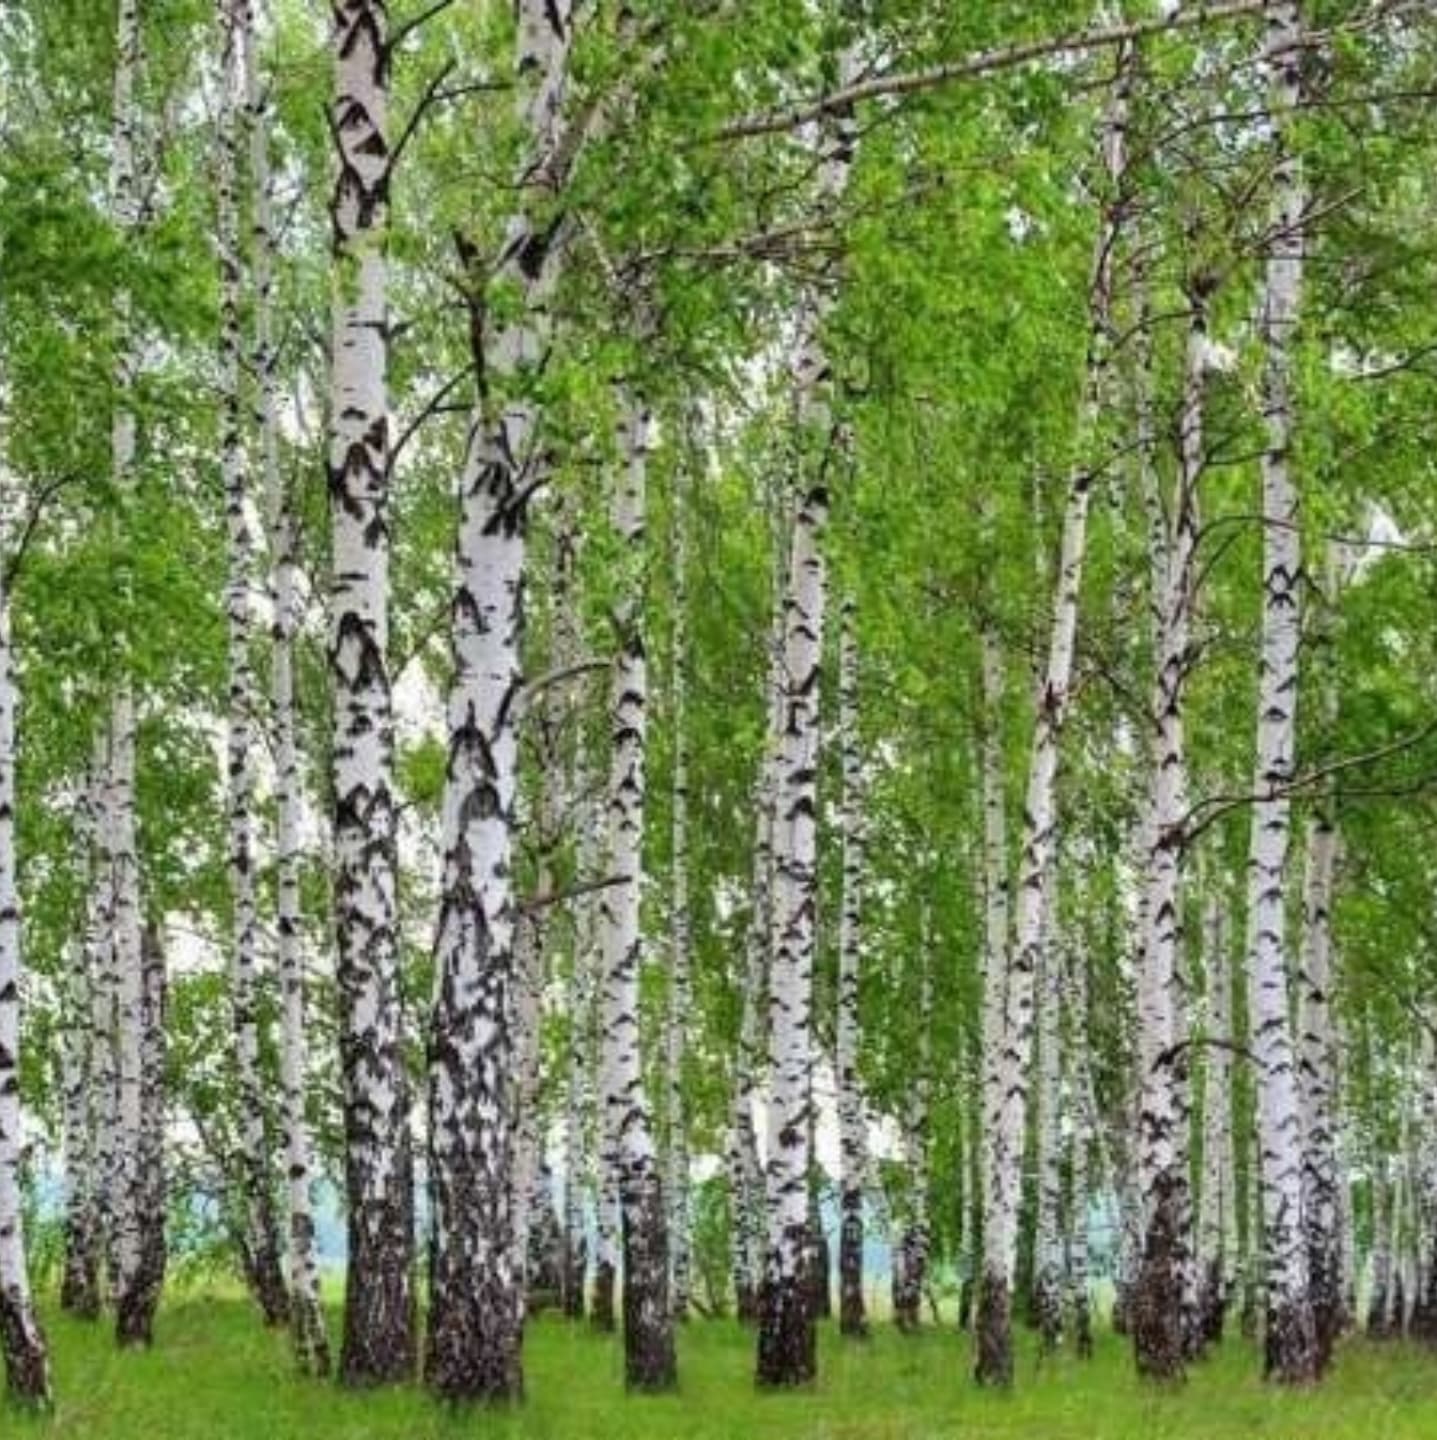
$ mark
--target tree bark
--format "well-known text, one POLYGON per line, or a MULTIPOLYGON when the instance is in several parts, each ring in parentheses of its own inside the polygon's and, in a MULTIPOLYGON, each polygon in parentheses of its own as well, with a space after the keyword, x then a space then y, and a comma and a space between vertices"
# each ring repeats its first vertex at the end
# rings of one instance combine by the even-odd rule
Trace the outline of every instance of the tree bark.
POLYGON ((1262 461, 1263 587, 1254 789, 1249 870, 1249 999, 1257 1074, 1266 1296, 1265 1361, 1268 1377, 1287 1384, 1308 1383, 1316 1377, 1318 1359, 1301 1222, 1301 1118, 1287 976, 1286 867, 1289 846, 1291 802, 1284 789, 1294 775, 1301 569, 1298 497, 1292 473, 1294 338, 1301 298, 1304 193, 1299 164, 1291 145, 1290 117, 1300 101, 1301 23, 1297 0, 1270 0, 1265 61, 1271 85, 1270 116, 1275 157, 1269 243, 1261 321, 1265 358, 1262 393, 1267 439, 1262 461))
POLYGON ((270 712, 276 811, 276 956, 281 1008, 281 1136, 287 1176, 288 1208, 289 1323, 296 1362, 301 1373, 321 1378, 330 1372, 330 1352, 321 1302, 313 1200, 314 1163, 306 1107, 307 1052, 303 919, 300 884, 303 791, 295 700, 294 651, 301 620, 296 526, 291 494, 280 469, 273 285, 276 251, 270 154, 270 118, 254 28, 245 27, 244 76, 254 211, 253 281, 255 320, 253 355, 263 495, 268 523, 270 554, 271 641, 270 712))
POLYGON ((397 924, 396 806, 393 785, 394 722, 388 667, 389 495, 387 236, 391 159, 387 136, 389 50, 383 0, 334 0, 335 71, 331 121, 339 166, 331 206, 333 233, 332 350, 328 467, 334 577, 330 599, 329 663, 335 697, 332 760, 335 862, 334 893, 341 1031, 349 1259, 339 1377, 351 1387, 400 1382, 414 1373, 415 1337, 409 1088, 403 1067, 397 924))
POLYGON ((665 1055, 667 1085, 665 1194, 667 1202, 671 1308, 676 1321, 688 1318, 692 1278, 690 1164, 685 1076, 688 1060, 690 1016, 693 1004, 691 919, 689 895, 688 819, 689 779, 687 722, 688 606, 687 572, 688 550, 685 508, 688 490, 680 461, 673 497, 673 622, 671 660, 673 752, 671 812, 670 968, 665 1055))
POLYGON ((1189 318, 1179 430, 1179 466, 1172 503, 1156 516, 1155 578, 1160 581, 1151 715, 1152 741, 1144 905, 1147 927, 1139 978, 1140 1074, 1139 1177, 1143 1198, 1145 1240, 1133 1307, 1136 1368, 1143 1377, 1165 1383, 1181 1379, 1192 1336, 1200 1333, 1197 1317, 1190 1313, 1191 1201, 1189 1171, 1186 1026, 1182 1019, 1180 961, 1182 949, 1184 818, 1187 805, 1187 766, 1184 706, 1195 593, 1199 487, 1205 466, 1204 418, 1211 283, 1205 276, 1191 276, 1187 285, 1189 318))
POLYGON ((859 999, 863 952, 862 939, 864 856, 863 769, 859 717, 858 657, 855 630, 855 605, 851 596, 845 596, 840 609, 839 662, 839 737, 842 771, 840 826, 842 850, 842 900, 839 930, 839 967, 836 1047, 840 1152, 840 1330, 845 1335, 863 1339, 868 1333, 863 1286, 864 1186, 868 1163, 863 1091, 859 1071, 862 1032, 859 999))
POLYGON ((227 776, 228 874, 232 912, 229 976, 240 1143, 237 1171, 243 1191, 232 1200, 244 1239, 244 1271, 267 1325, 278 1326, 288 1321, 288 1297, 282 1270, 272 1167, 273 1140, 267 1086, 261 1073, 262 1022, 258 970, 259 933, 254 812, 256 782, 254 742, 258 704, 252 656, 254 539, 248 522, 251 492, 244 432, 242 293, 244 275, 240 245, 241 115, 244 58, 252 42, 248 0, 220 0, 221 76, 217 179, 217 224, 220 303, 220 468, 225 500, 227 570, 224 600, 227 629, 227 776))
POLYGON ((101 978, 91 961, 98 876, 97 856, 103 796, 94 773, 87 775, 78 798, 76 832, 85 861, 88 886, 84 930, 77 944, 67 949, 62 990, 64 1026, 61 1061, 66 1189, 65 1255, 60 1298, 61 1308, 80 1319, 94 1320, 100 1315, 102 1258, 100 1128, 105 1095, 98 1082, 97 1040, 93 1020, 101 978))
POLYGON ((626 1384, 634 1390, 671 1389, 677 1381, 669 1287, 668 1241, 662 1179, 642 1067, 639 1005, 643 944, 640 904, 643 867, 642 847, 646 790, 648 684, 645 639, 645 490, 652 421, 646 404, 626 386, 619 386, 621 470, 616 473, 610 501, 610 522, 625 549, 625 571, 614 613, 618 649, 611 679, 609 722, 612 736, 608 796, 609 875, 623 879, 604 891, 600 906, 604 956, 602 1089, 609 1133, 616 1138, 623 1248, 623 1312, 626 1384))
POLYGON ((47 1344, 35 1312, 27 1270, 21 1178, 22 1146, 20 1079, 22 939, 16 864, 16 684, 14 675, 8 595, 0 572, 0 1346, 3 1350, 8 1395, 24 1405, 45 1406, 52 1396, 47 1344))
MULTIPOLYGON (((1012 1379, 1011 1294, 1016 1251, 1022 1156, 1028 1093, 1027 1071, 1034 1016, 1034 989, 1044 934, 1047 875, 1053 861, 1057 822, 1057 781, 1060 739, 1068 710, 1094 468, 1086 456, 1073 470, 1069 480, 1046 660, 1039 688, 1035 731, 1029 763, 1005 1032, 1000 1048, 1001 1100, 986 1140, 985 1246, 976 1373, 979 1383, 1009 1385, 1012 1379)), ((1131 56, 1125 53, 1103 126, 1103 162, 1110 193, 1100 217, 1089 294, 1090 331, 1076 444, 1079 450, 1092 443, 1095 422, 1104 401, 1111 349, 1115 254, 1126 217, 1124 194, 1131 56)))

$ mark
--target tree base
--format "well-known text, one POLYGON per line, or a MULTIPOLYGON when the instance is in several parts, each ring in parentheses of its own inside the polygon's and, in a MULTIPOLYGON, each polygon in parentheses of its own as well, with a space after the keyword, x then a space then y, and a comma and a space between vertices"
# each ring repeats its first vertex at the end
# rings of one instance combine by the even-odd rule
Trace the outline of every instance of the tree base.
POLYGON ((765 1280, 761 1293, 756 1376, 757 1385, 764 1388, 793 1388, 811 1384, 816 1377, 816 1332, 810 1309, 811 1288, 804 1276, 788 1276, 774 1280, 765 1280))
POLYGON ((48 1354, 44 1339, 28 1306, 23 1310, 9 1300, 0 1298, 0 1347, 3 1351, 6 1375, 7 1397, 12 1403, 25 1408, 44 1409, 51 1403, 51 1386, 48 1354))
POLYGON ((1268 1310, 1265 1339, 1265 1375, 1268 1380, 1281 1385, 1298 1386, 1312 1384, 1319 1378, 1318 1351, 1311 1306, 1305 1303, 1290 1302, 1268 1310))
POLYGON ((982 1386, 1008 1388, 1013 1383, 1013 1366, 1011 1292, 1006 1280, 985 1272, 980 1280, 976 1329, 977 1337, 975 1379, 982 1386))
POLYGON ((624 1276, 623 1299, 626 1386, 631 1390, 651 1393, 671 1390, 677 1386, 677 1367, 672 1319, 670 1314, 667 1221, 661 1184, 655 1172, 636 1176, 624 1207, 624 1276))
POLYGON ((615 1290, 616 1278, 615 1267, 608 1262, 600 1261, 596 1268, 594 1290, 590 1312, 591 1323, 596 1330, 607 1333, 616 1331, 615 1290))

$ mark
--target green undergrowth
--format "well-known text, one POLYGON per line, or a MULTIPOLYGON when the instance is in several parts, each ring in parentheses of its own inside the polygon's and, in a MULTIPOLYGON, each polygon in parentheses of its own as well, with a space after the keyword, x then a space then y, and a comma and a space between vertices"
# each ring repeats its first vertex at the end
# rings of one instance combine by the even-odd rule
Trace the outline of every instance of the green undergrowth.
POLYGON ((751 1384, 752 1336, 729 1322, 694 1322, 680 1338, 681 1388, 669 1397, 626 1396, 617 1341, 550 1318, 532 1324, 526 1347, 527 1402, 514 1413, 447 1412, 416 1389, 356 1394, 294 1376, 284 1335, 265 1333, 243 1299, 194 1295, 176 1299, 160 1315, 154 1350, 117 1355, 107 1330, 47 1312, 58 1396, 53 1414, 35 1419, 3 1414, 0 1435, 108 1440, 441 1440, 469 1436, 612 1440, 766 1440, 927 1440, 931 1437, 1026 1437, 1047 1440, 1437 1440, 1437 1357, 1415 1347, 1347 1344, 1330 1379, 1312 1392, 1286 1393, 1260 1382, 1255 1351, 1235 1341, 1197 1367, 1185 1387, 1167 1394, 1145 1389, 1134 1379, 1125 1343, 1106 1335, 1088 1365, 1065 1356, 1041 1364, 1026 1340, 1012 1394, 983 1393, 971 1384, 969 1342, 947 1329, 905 1339, 882 1326, 866 1344, 845 1343, 826 1325, 821 1336, 821 1380, 810 1391, 758 1395, 751 1384))

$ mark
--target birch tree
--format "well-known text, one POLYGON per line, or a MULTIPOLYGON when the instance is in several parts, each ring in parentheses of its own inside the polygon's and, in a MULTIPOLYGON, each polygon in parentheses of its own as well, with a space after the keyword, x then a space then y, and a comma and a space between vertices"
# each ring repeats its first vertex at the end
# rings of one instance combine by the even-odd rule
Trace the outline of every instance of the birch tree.
POLYGON ((24 1404, 47 1405, 52 1395, 47 1344, 35 1311, 27 1269, 21 1183, 23 1140, 19 1074, 21 1031, 22 938, 15 851, 16 781, 16 717, 17 701, 6 576, 0 572, 0 1345, 3 1349, 8 1395, 24 1404))
POLYGON ((327 440, 333 575, 330 597, 329 668, 335 697, 332 755, 335 925, 340 996, 349 1264, 339 1376, 353 1386, 397 1382, 411 1375, 415 1357, 409 1094, 402 1063, 396 899, 396 816, 393 773, 393 708, 389 674, 389 478, 387 236, 391 166, 387 121, 390 55, 383 0, 342 0, 334 6, 332 132, 339 165, 331 204, 333 261, 331 366, 327 440))
MULTIPOLYGON (((1061 734, 1068 712, 1094 467, 1091 457, 1083 456, 1069 477, 1049 635, 1028 770, 1005 1031, 1001 1046, 1001 1103, 986 1133, 985 1255, 979 1294, 979 1338, 976 1373, 979 1383, 1006 1385, 1012 1380, 1011 1293, 1016 1247, 1022 1138, 1027 1102, 1026 1070, 1034 1017, 1034 989, 1046 924, 1047 876, 1053 862, 1056 829, 1057 777, 1061 734)), ((1126 51, 1103 119, 1101 152, 1106 193, 1101 209, 1089 290, 1089 340, 1076 441, 1079 451, 1092 444, 1106 392, 1114 320, 1113 297, 1116 255, 1126 216, 1127 128, 1133 65, 1126 51)))
POLYGON ((863 873, 863 776, 859 718, 858 663, 854 601, 846 595, 840 607, 839 658, 839 739, 842 767, 840 823, 842 852, 842 905, 839 927, 839 969, 836 1049, 840 1138, 840 1327, 844 1334, 860 1338, 868 1335, 863 1283, 864 1189, 868 1163, 866 1127, 859 1063, 862 1035, 859 1002, 860 967, 862 963, 863 873))
POLYGON ((645 485, 652 430, 652 415, 635 391, 621 384, 618 395, 620 468, 616 472, 610 500, 610 523, 625 549, 623 587, 613 610, 617 649, 611 680, 608 713, 611 738, 607 804, 609 874, 615 882, 605 889, 600 904, 603 955, 601 1092, 608 1132, 614 1139, 622 1216, 625 1379, 631 1389, 670 1389, 677 1381, 669 1290, 668 1238, 662 1180, 641 1063, 639 989, 643 944, 640 910, 648 697, 644 620, 645 485))
POLYGON ((1301 98, 1302 28, 1297 0, 1270 0, 1264 62, 1270 86, 1269 125, 1275 155, 1260 325, 1264 356, 1261 398, 1267 439, 1261 463, 1261 513, 1263 517, 1262 610, 1256 736, 1248 900, 1248 977, 1252 1035, 1258 1076, 1258 1115, 1265 1270, 1265 1349, 1267 1374, 1284 1383, 1306 1383, 1315 1377, 1317 1361, 1306 1252, 1301 1228, 1301 1118, 1287 973, 1286 879, 1291 803, 1286 788, 1293 779, 1300 619, 1301 551, 1297 487, 1292 471, 1294 342, 1301 301, 1304 191, 1299 161, 1292 144, 1291 117, 1301 98))
POLYGON ((269 1134, 267 1092, 260 1072, 259 933, 255 807, 256 782, 255 728, 258 706, 252 654, 254 539, 250 526, 252 499, 244 432, 243 364, 245 355, 242 315, 244 267, 241 251, 242 116, 245 56, 253 41, 248 0, 220 0, 221 78, 217 180, 217 225, 220 284, 220 468, 225 497, 228 572, 225 590, 228 654, 227 753, 228 869, 233 912, 229 972, 237 1088, 241 1119, 239 1170, 243 1188, 236 1205, 242 1217, 245 1274, 267 1324, 280 1325, 288 1320, 288 1297, 281 1268, 269 1134))
POLYGON ((288 1221, 288 1315, 297 1363, 303 1373, 322 1377, 330 1371, 330 1354, 320 1295, 313 1189, 315 1175, 306 1103, 308 1062, 306 988, 301 890, 303 791, 295 695, 295 651, 302 618, 297 530, 292 497, 279 461, 278 384, 273 292, 276 257, 269 105, 255 30, 248 27, 243 57, 245 101, 254 212, 253 266, 255 413, 270 552, 269 589, 271 607, 270 719, 274 766, 276 901, 276 957, 281 1009, 280 1077, 283 1151, 287 1177, 288 1221))

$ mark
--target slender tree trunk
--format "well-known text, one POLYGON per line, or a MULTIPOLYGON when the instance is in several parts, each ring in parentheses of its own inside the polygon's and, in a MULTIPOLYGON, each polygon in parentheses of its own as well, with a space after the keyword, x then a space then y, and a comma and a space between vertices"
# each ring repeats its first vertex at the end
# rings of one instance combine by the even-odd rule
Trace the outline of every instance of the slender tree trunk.
POLYGON ((145 1124, 144 1065, 146 1037, 145 982, 141 931, 139 865, 135 820, 135 757, 136 725, 132 693, 127 685, 122 687, 112 709, 109 860, 114 876, 113 929, 117 978, 116 1017, 117 1103, 115 1187, 115 1276, 116 1340, 122 1345, 149 1344, 150 1335, 140 1324, 145 1312, 141 1297, 144 1233, 142 1151, 145 1124))
MULTIPOLYGON (((1038 1045, 1037 1138, 1037 1206, 1034 1241, 1033 1305, 1043 1351, 1051 1353, 1061 1344, 1063 1319, 1063 1170, 1062 1115, 1063 1063, 1061 1029, 1063 1002, 1062 960, 1056 927, 1053 922, 1054 902, 1051 894, 1044 904, 1049 916, 1046 941, 1039 956, 1037 1041, 1038 1045)), ((1057 879, 1051 871, 1047 882, 1051 888, 1057 879)))
POLYGON ((22 1147, 20 1080, 22 938, 16 865, 16 692, 11 641, 9 601, 0 572, 0 1346, 3 1350, 8 1395, 26 1405, 47 1405, 52 1395, 47 1344, 35 1313, 27 1271, 21 1179, 22 1147))
MULTIPOLYGON (((565 1313, 572 1318, 582 1318, 585 1308, 588 1250, 585 1222, 585 1196, 589 1177, 586 1157, 594 1120, 593 1065, 596 1044, 594 1017, 596 998, 597 939, 596 934, 597 900, 588 894, 577 902, 568 989, 568 1047, 565 1103, 564 1216, 566 1268, 564 1303, 565 1313)), ((586 879, 597 874, 603 848, 596 833, 598 808, 589 798, 592 786, 585 737, 579 734, 571 793, 580 807, 579 874, 586 879)), ((572 532, 560 525, 561 568, 573 574, 572 532)))
POLYGON ((136 1262, 116 1300, 116 1327, 123 1344, 152 1344, 154 1319, 162 1293, 168 1258, 166 1229, 168 1196, 165 1163, 167 1120, 165 1015, 167 988, 166 961, 159 937, 153 926, 146 926, 141 933, 140 1005, 142 1032, 140 1063, 139 1129, 135 1164, 134 1191, 136 1262))
POLYGON ((931 1025, 932 1003, 932 965, 931 914, 925 901, 920 927, 921 933, 917 957, 919 973, 913 1013, 917 1029, 914 1070, 908 1092, 904 1117, 904 1154, 908 1194, 899 1244, 900 1254, 894 1265, 893 1306, 896 1325, 905 1333, 916 1333, 921 1325, 922 1305, 927 1285, 930 1241, 929 1194, 929 1139, 932 1083, 931 1025))
POLYGON ((244 61, 245 101, 249 133, 254 212, 253 282, 255 315, 254 355, 256 415, 270 548, 269 588, 272 605, 270 698, 276 810, 276 954, 281 1006, 280 1062, 282 1133, 288 1196, 289 1319, 295 1355, 301 1373, 319 1377, 330 1372, 329 1347, 321 1303, 312 1190, 314 1169, 306 1104, 307 1055, 303 928, 300 890, 302 786, 296 719, 294 650, 301 619, 297 541, 292 500, 280 469, 277 418, 277 357, 273 334, 273 280, 275 256, 269 110, 260 69, 257 38, 252 27, 246 27, 244 61))
POLYGON ((1203 931, 1207 986, 1206 1035, 1208 1042, 1204 1055, 1202 1175, 1198 1251, 1202 1281, 1201 1320, 1203 1339, 1209 1345, 1221 1343, 1232 1282, 1230 1259, 1236 1230, 1234 1208, 1231 1046, 1232 1042, 1230 948, 1227 916, 1217 894, 1208 895, 1204 908, 1203 931))
MULTIPOLYGON (((1342 1273, 1336 1107, 1336 1060, 1331 1009, 1333 981, 1332 903, 1340 844, 1332 794, 1322 793, 1315 802, 1307 824, 1298 1010, 1303 1137, 1302 1201, 1319 1375, 1328 1370, 1343 1321, 1342 1273)), ((1330 736, 1338 720, 1338 695, 1332 657, 1331 610, 1339 583, 1338 566, 1328 566, 1329 595, 1319 618, 1314 669, 1318 680, 1318 708, 1322 726, 1330 736)))
POLYGON ((687 1320, 692 1280, 690 1169, 685 1073, 688 1061, 690 1014, 693 1002, 688 842, 689 769, 686 708, 688 668, 686 487, 680 467, 674 493, 673 544, 672 724, 674 753, 672 779, 671 818, 670 979, 666 1022, 667 1130, 665 1191, 667 1201, 671 1280, 671 1307, 675 1320, 687 1320))
POLYGON ((63 1309, 81 1319, 94 1320, 100 1315, 102 1257, 100 1139, 101 1114, 106 1096, 99 1086, 93 1015, 101 979, 91 961, 97 887, 97 855, 103 796, 93 773, 87 776, 77 804, 77 835, 85 856, 89 884, 84 931, 77 944, 67 949, 62 991, 64 1023, 61 1063, 66 1189, 65 1254, 60 1300, 63 1309))
POLYGON ((1009 1332, 1011 1299, 1007 1281, 998 1286, 995 1276, 1007 1274, 998 1210, 1004 1199, 999 1187, 1004 1086, 1008 1077, 1003 1057, 1008 1021, 1010 887, 1008 861, 1002 723, 1004 668, 997 630, 986 615, 980 621, 982 715, 981 778, 983 820, 984 932, 982 1026, 982 1127, 983 1231, 977 1278, 980 1337, 984 1325, 995 1340, 1009 1332))
POLYGON ((102 1304, 107 1288, 112 1295, 116 1282, 115 1239, 118 1102, 117 1069, 117 1009, 118 981, 113 933, 114 892, 110 834, 112 818, 108 725, 98 728, 88 782, 93 830, 90 883, 86 912, 84 948, 86 969, 89 975, 91 1085, 94 1120, 95 1210, 99 1298, 102 1304))
POLYGON ((1306 1383, 1316 1377, 1318 1359, 1302 1230, 1301 1115, 1287 973, 1286 883, 1291 801, 1282 791, 1294 775, 1301 566, 1297 489, 1292 475, 1294 338, 1301 296, 1304 193, 1299 164, 1291 146, 1290 118, 1300 99, 1301 23, 1297 0, 1270 0, 1266 59, 1272 90, 1270 106, 1275 154, 1271 227, 1261 322, 1265 359, 1262 388, 1267 440, 1262 462, 1263 590, 1255 775, 1249 871, 1249 999, 1257 1074, 1266 1282, 1266 1372, 1282 1383, 1306 1383))
POLYGON ((242 66, 251 42, 248 0, 220 0, 221 42, 221 94, 218 149, 217 222, 220 292, 220 466, 225 499, 228 576, 225 589, 228 662, 227 743, 228 878, 233 911, 229 972, 240 1139, 238 1171, 243 1191, 233 1201, 244 1238, 244 1270, 267 1325, 280 1325, 288 1320, 288 1299, 282 1269, 271 1159, 272 1138, 268 1115, 268 1088, 261 1074, 261 1014, 258 974, 259 928, 254 810, 256 782, 254 744, 257 698, 252 656, 254 539, 249 524, 251 492, 244 435, 241 223, 240 219, 242 66))
MULTIPOLYGON (((124 674, 117 685, 109 718, 103 863, 111 887, 106 917, 113 972, 114 1117, 108 1190, 111 1231, 110 1276, 117 1312, 116 1342, 125 1345, 136 1339, 119 1317, 132 1309, 128 1300, 139 1273, 141 1221, 137 1191, 142 1110, 143 997, 138 859, 135 828, 135 708, 131 678, 124 674)), ((142 218, 137 169, 138 110, 135 95, 142 63, 138 0, 120 0, 117 11, 110 188, 112 215, 118 231, 133 235, 142 218)), ((113 301, 117 344, 114 366, 115 405, 111 430, 111 469, 116 492, 128 495, 133 485, 137 428, 131 401, 139 361, 129 291, 121 288, 113 301)))
POLYGON ((763 1176, 758 1150, 755 1111, 760 1098, 762 1068, 766 1051, 769 976, 774 919, 774 839, 777 801, 778 749, 782 709, 783 599, 786 569, 779 538, 774 538, 774 603, 768 655, 767 698, 768 718, 763 754, 755 787, 755 821, 749 922, 745 939, 740 1028, 735 1064, 729 1158, 732 1264, 737 1319, 745 1323, 757 1322, 766 1213, 763 1176))
POLYGON ((863 1339, 868 1333, 863 1286, 864 1184, 868 1161, 863 1092, 859 1072, 862 1032, 859 1000, 862 954, 864 853, 862 741, 859 732, 858 659, 853 598, 846 595, 840 609, 839 662, 839 738, 842 767, 840 823, 842 850, 842 903, 839 931, 839 965, 836 1045, 840 1155, 840 1327, 842 1334, 863 1339))
MULTIPOLYGON (((1028 1089, 1027 1072, 1034 1017, 1034 987, 1043 943, 1048 873, 1053 863, 1057 821, 1057 780, 1060 738, 1068 710, 1094 466, 1086 457, 1072 470, 1064 512, 1060 557, 1028 775, 1005 1030, 1000 1053, 1000 1103, 986 1140, 985 1252, 980 1298, 976 1377, 983 1384, 1011 1385, 1013 1371, 1011 1312, 1028 1089)), ((1094 423, 1104 401, 1110 354, 1115 253, 1126 217, 1123 199, 1131 55, 1124 53, 1118 84, 1105 116, 1102 148, 1110 195, 1100 219, 1090 289, 1090 333, 1077 442, 1079 450, 1093 442, 1094 423)))
POLYGON ((396 897, 396 811, 393 787, 393 709, 388 670, 389 502, 387 235, 390 164, 387 129, 389 53, 383 0, 338 0, 334 7, 335 78, 331 122, 339 161, 331 209, 333 227, 332 358, 328 469, 333 556, 329 656, 334 693, 333 771, 337 964, 340 998, 349 1256, 340 1375, 345 1384, 357 1386, 399 1382, 413 1374, 416 1346, 408 1083, 403 1070, 396 897))
POLYGON ((1075 1354, 1081 1359, 1091 1359, 1093 1348, 1089 1278, 1089 1209, 1093 1192, 1090 1180, 1090 1159, 1096 1125, 1091 1056, 1087 958, 1079 946, 1064 945, 1068 1010, 1069 1084, 1074 1095, 1073 1110, 1074 1120, 1069 1146, 1067 1278, 1075 1354))
POLYGON ((662 1179, 642 1067, 639 1002, 643 947, 640 909, 646 777, 648 686, 644 628, 646 597, 644 571, 646 475, 653 420, 640 397, 620 386, 620 449, 623 461, 611 494, 611 524, 625 548, 627 570, 615 611, 618 650, 612 674, 609 716, 612 738, 608 799, 609 875, 623 879, 604 890, 601 908, 604 959, 603 1016, 603 1101, 611 1134, 616 1136, 623 1247, 623 1313, 626 1383, 635 1390, 672 1389, 677 1379, 669 1288, 668 1241, 662 1179))
POLYGON ((1161 583, 1151 720, 1153 727, 1144 910, 1148 928, 1139 977, 1140 1074, 1139 1169, 1145 1219, 1143 1257, 1134 1299, 1133 1323, 1137 1369, 1145 1378, 1163 1382, 1179 1380, 1197 1326, 1185 1277, 1191 1253, 1186 1034, 1180 1019, 1184 839, 1183 828, 1187 799, 1184 705, 1195 589, 1198 489, 1205 464, 1204 418, 1210 282, 1202 276, 1191 278, 1186 291, 1190 309, 1179 433, 1179 466, 1174 497, 1169 509, 1171 530, 1160 537, 1161 559, 1153 568, 1161 583))
POLYGON ((785 612, 784 717, 780 732, 774 839, 775 877, 773 947, 769 993, 769 1064, 772 1077, 767 1124, 766 1233, 760 1313, 757 1377, 761 1385, 780 1386, 809 1383, 816 1375, 815 1337, 807 1277, 810 1095, 812 976, 815 936, 816 868, 816 777, 818 754, 818 691, 825 592, 824 565, 819 546, 828 506, 827 491, 817 486, 804 496, 795 517, 785 612))

